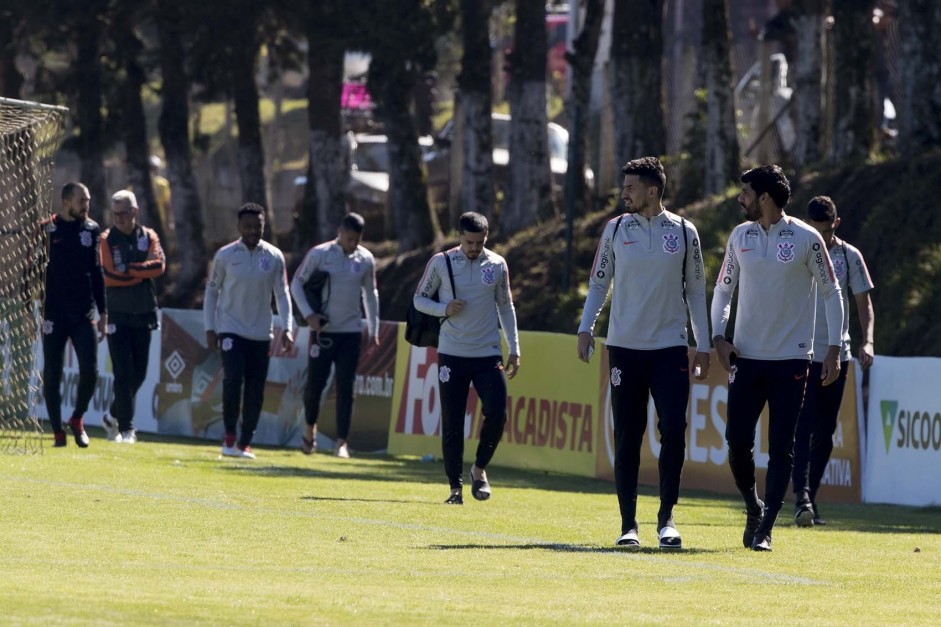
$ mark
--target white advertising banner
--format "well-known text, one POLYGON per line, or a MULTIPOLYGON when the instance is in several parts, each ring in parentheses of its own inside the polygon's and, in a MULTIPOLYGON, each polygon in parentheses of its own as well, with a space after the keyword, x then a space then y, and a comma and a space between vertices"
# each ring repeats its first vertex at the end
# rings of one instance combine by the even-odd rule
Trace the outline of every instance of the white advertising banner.
POLYGON ((941 358, 898 358, 879 356, 873 364, 870 379, 866 468, 863 484, 863 500, 869 502, 920 506, 941 505, 941 483, 937 479, 941 474, 941 395, 938 390, 941 379, 941 358))

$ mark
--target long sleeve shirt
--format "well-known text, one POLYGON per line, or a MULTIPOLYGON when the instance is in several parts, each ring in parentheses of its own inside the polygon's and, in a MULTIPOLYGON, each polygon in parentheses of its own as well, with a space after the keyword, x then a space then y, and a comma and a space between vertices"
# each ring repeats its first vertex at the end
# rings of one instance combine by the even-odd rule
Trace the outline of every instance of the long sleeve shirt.
MULTIPOLYGON (((844 300, 841 340, 841 361, 848 361, 851 357, 849 326, 850 311, 849 302, 849 294, 859 295, 873 289, 874 285, 862 255, 858 249, 844 241, 834 238, 829 254, 844 300)), ((822 292, 818 290, 817 297, 814 343, 814 361, 822 361, 828 346, 828 329, 822 292)))
POLYGON ((499 329, 502 325, 510 355, 520 355, 516 316, 510 286, 508 268, 504 258, 485 248, 474 261, 466 257, 459 246, 444 252, 434 255, 429 261, 413 298, 414 305, 421 312, 444 319, 440 330, 438 352, 456 357, 488 357, 502 354, 499 329), (455 298, 465 301, 465 308, 458 314, 446 318, 446 309, 449 302, 455 298), (451 260, 455 287, 452 288, 444 255, 448 255, 451 260), (437 293, 438 301, 431 299, 437 293))
POLYGON ((303 287, 314 271, 327 272, 330 277, 329 287, 325 285, 322 291, 322 297, 326 303, 326 309, 323 313, 329 320, 328 332, 360 332, 362 328, 361 302, 365 311, 370 337, 378 335, 379 321, 379 307, 374 256, 365 248, 359 245, 352 254, 347 255, 336 241, 329 241, 316 246, 310 249, 292 279, 290 287, 299 311, 305 319, 313 312, 303 287))
POLYGON ((46 271, 46 295, 43 315, 48 318, 64 315, 79 315, 93 318, 95 306, 100 314, 107 314, 106 298, 99 249, 100 237, 100 226, 92 219, 64 221, 58 213, 42 225, 49 237, 49 260, 46 271))
POLYGON ((826 313, 827 346, 839 346, 843 319, 843 300, 823 239, 814 228, 799 220, 785 215, 767 231, 757 222, 748 222, 738 225, 730 235, 724 263, 716 284, 711 310, 713 328, 715 335, 725 335, 729 319, 732 294, 737 286, 739 291, 735 325, 734 344, 739 350, 741 357, 764 360, 806 359, 813 356, 817 290, 821 293, 826 313))
POLYGON ((705 290, 705 274, 698 233, 693 223, 664 210, 649 220, 640 214, 628 214, 608 221, 600 240, 592 267, 587 296, 578 332, 593 333, 595 324, 613 284, 613 292, 606 345, 641 350, 649 350, 688 345, 687 324, 688 310, 698 351, 708 352, 710 345, 705 290))
POLYGON ((164 274, 166 267, 165 256, 158 237, 154 230, 137 224, 129 235, 116 228, 109 228, 102 234, 100 248, 106 292, 109 305, 109 322, 116 324, 155 328, 157 303, 154 279, 164 274))
POLYGON ((252 251, 239 239, 219 249, 214 258, 204 300, 204 318, 205 330, 233 334, 252 340, 270 340, 273 336, 273 320, 270 302, 274 294, 278 312, 284 322, 286 331, 293 334, 294 324, 288 288, 284 256, 279 249, 262 240, 252 251))

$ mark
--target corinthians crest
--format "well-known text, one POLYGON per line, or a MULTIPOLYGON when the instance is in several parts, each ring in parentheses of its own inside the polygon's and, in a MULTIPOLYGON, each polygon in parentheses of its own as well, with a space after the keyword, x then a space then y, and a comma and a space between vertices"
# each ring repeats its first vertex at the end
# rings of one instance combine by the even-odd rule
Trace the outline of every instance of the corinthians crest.
POLYGON ((795 258, 794 250, 795 245, 790 242, 782 242, 777 244, 778 249, 777 258, 780 262, 787 263, 791 261, 795 258))
POLYGON ((664 242, 663 247, 664 252, 672 254, 676 254, 679 250, 678 236, 673 233, 668 233, 663 235, 664 242))

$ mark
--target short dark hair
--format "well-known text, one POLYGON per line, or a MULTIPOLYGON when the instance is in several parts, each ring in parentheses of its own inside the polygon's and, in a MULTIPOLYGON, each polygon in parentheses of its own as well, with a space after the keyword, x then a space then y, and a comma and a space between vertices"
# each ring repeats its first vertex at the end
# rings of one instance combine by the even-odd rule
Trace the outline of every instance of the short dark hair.
POLYGON ((782 169, 777 165, 771 164, 750 169, 742 173, 740 179, 743 184, 750 184, 758 197, 767 192, 778 208, 784 208, 789 201, 791 190, 789 182, 782 169))
POLYGON ((75 194, 77 190, 82 189, 87 189, 83 183, 76 181, 72 181, 65 184, 62 189, 61 194, 61 199, 64 200, 71 198, 75 194))
POLYGON ((246 215, 256 215, 263 220, 265 219, 265 208, 258 203, 244 203, 239 209, 237 215, 239 220, 246 215))
POLYGON ((365 221, 362 216, 354 212, 350 212, 344 216, 340 223, 340 227, 346 230, 353 231, 360 234, 363 233, 365 225, 365 221))
POLYGON ((458 223, 458 230, 460 233, 469 232, 476 233, 485 232, 489 232, 489 224, 487 218, 482 214, 475 212, 465 212, 460 217, 458 223))
POLYGON ((621 169, 623 175, 637 175, 644 184, 651 187, 657 187, 662 198, 664 193, 666 180, 666 176, 662 165, 658 158, 648 156, 628 161, 621 169))
POLYGON ((812 198, 807 205, 807 219, 818 222, 833 222, 838 216, 836 205, 829 196, 822 195, 812 198))

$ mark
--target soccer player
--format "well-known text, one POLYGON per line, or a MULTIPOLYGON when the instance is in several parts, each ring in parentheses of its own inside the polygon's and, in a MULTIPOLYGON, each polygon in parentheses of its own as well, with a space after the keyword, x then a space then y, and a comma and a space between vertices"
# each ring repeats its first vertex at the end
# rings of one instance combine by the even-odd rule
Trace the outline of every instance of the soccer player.
POLYGON ((378 345, 379 309, 374 256, 360 244, 365 224, 364 219, 356 213, 349 213, 341 220, 336 239, 311 248, 292 279, 291 290, 298 307, 311 329, 307 379, 305 394, 305 431, 302 437, 302 452, 312 454, 316 448, 316 427, 322 395, 327 383, 332 365, 336 368, 337 438, 336 456, 349 459, 348 439, 354 400, 354 381, 361 350, 362 334, 361 301, 365 307, 370 346, 378 345), (322 305, 319 312, 313 310, 305 292, 305 284, 314 272, 325 272, 330 276, 320 293, 322 305))
POLYGON ((507 377, 514 378, 520 366, 520 353, 515 311, 510 288, 508 269, 505 259, 485 247, 490 226, 484 215, 468 211, 459 217, 460 245, 433 256, 429 261, 413 298, 414 305, 421 312, 442 318, 438 350, 439 385, 442 413, 442 445, 444 465, 451 491, 446 504, 463 505, 463 459, 465 415, 469 387, 472 383, 482 403, 483 422, 475 460, 470 472, 473 497, 478 500, 488 500, 492 493, 486 471, 502 436, 506 419, 507 377), (507 343, 509 354, 504 367, 500 338, 501 326, 507 343), (438 300, 432 298, 437 292, 438 300))
POLYGON ((851 291, 856 300, 858 316, 863 335, 863 342, 858 351, 859 365, 866 370, 873 362, 874 315, 870 293, 874 286, 863 257, 858 249, 834 235, 841 221, 835 203, 828 196, 816 196, 807 205, 807 222, 820 232, 826 245, 845 303, 843 316, 840 355, 840 374, 836 381, 828 386, 821 385, 822 356, 827 350, 825 339, 827 335, 826 318, 823 313, 822 295, 818 292, 814 342, 814 354, 803 405, 796 432, 792 484, 795 497, 795 520, 798 526, 807 527, 827 524, 819 515, 816 496, 833 448, 833 436, 835 432, 846 380, 848 363, 851 357, 848 296, 851 291))
POLYGON ((66 343, 71 340, 78 361, 79 375, 74 411, 68 422, 77 446, 84 448, 89 446, 89 439, 85 430, 83 417, 93 395, 98 376, 97 343, 105 337, 108 321, 105 290, 99 251, 100 226, 89 218, 90 195, 86 186, 78 182, 69 182, 61 190, 61 210, 42 225, 49 237, 49 260, 46 271, 46 294, 43 312, 43 391, 50 422, 54 433, 54 447, 64 447, 67 443, 61 416, 61 383, 66 343), (97 333, 95 326, 95 308, 98 312, 97 333))
POLYGON ((819 375, 823 386, 830 386, 840 375, 839 355, 843 309, 842 298, 823 239, 814 228, 786 214, 784 209, 790 197, 790 185, 779 165, 765 165, 747 171, 741 175, 742 189, 738 199, 746 219, 729 236, 725 261, 717 281, 711 308, 715 350, 721 366, 729 373, 726 436, 731 472, 746 505, 746 522, 742 544, 755 551, 772 551, 772 530, 786 493, 792 468, 795 430, 803 399, 813 350, 816 292, 821 292, 826 311, 827 331, 826 350, 819 375), (769 408, 769 455, 764 502, 757 498, 754 451, 758 418, 766 402, 769 408), (732 295, 737 286, 739 290, 733 343, 726 335, 732 295))
POLYGON ((152 331, 158 328, 156 291, 154 279, 164 274, 166 266, 165 257, 156 231, 138 224, 139 210, 135 196, 131 191, 121 190, 112 195, 112 213, 114 225, 102 234, 100 247, 109 312, 108 344, 114 373, 114 399, 103 421, 109 440, 133 445, 137 440, 133 424, 136 394, 146 377, 152 331))
POLYGON ((273 337, 273 320, 270 302, 274 295, 278 312, 286 325, 279 342, 281 351, 289 350, 293 343, 294 324, 287 281, 284 256, 279 249, 261 239, 264 227, 264 207, 254 203, 246 203, 238 210, 238 227, 241 237, 218 250, 214 258, 204 301, 204 318, 207 346, 220 349, 223 368, 223 416, 225 433, 222 451, 223 456, 255 459, 251 442, 260 417, 270 358, 270 348, 273 337), (242 415, 241 432, 236 439, 240 409, 242 415))
POLYGON ((689 311, 697 347, 691 374, 704 380, 710 367, 708 320, 705 291, 705 271, 696 226, 662 207, 662 197, 666 180, 662 164, 653 156, 629 161, 622 169, 624 176, 621 197, 627 213, 609 221, 600 239, 589 279, 589 289, 578 330, 577 357, 587 363, 594 349, 593 329, 613 283, 611 311, 607 341, 615 446, 614 474, 621 518, 621 530, 616 546, 640 547, 636 514, 640 453, 647 422, 647 407, 651 395, 657 409, 661 448, 659 460, 660 498, 657 527, 660 548, 682 548, 682 540, 673 520, 673 509, 678 500, 685 450, 685 432, 691 370, 688 355, 687 315, 689 311))

